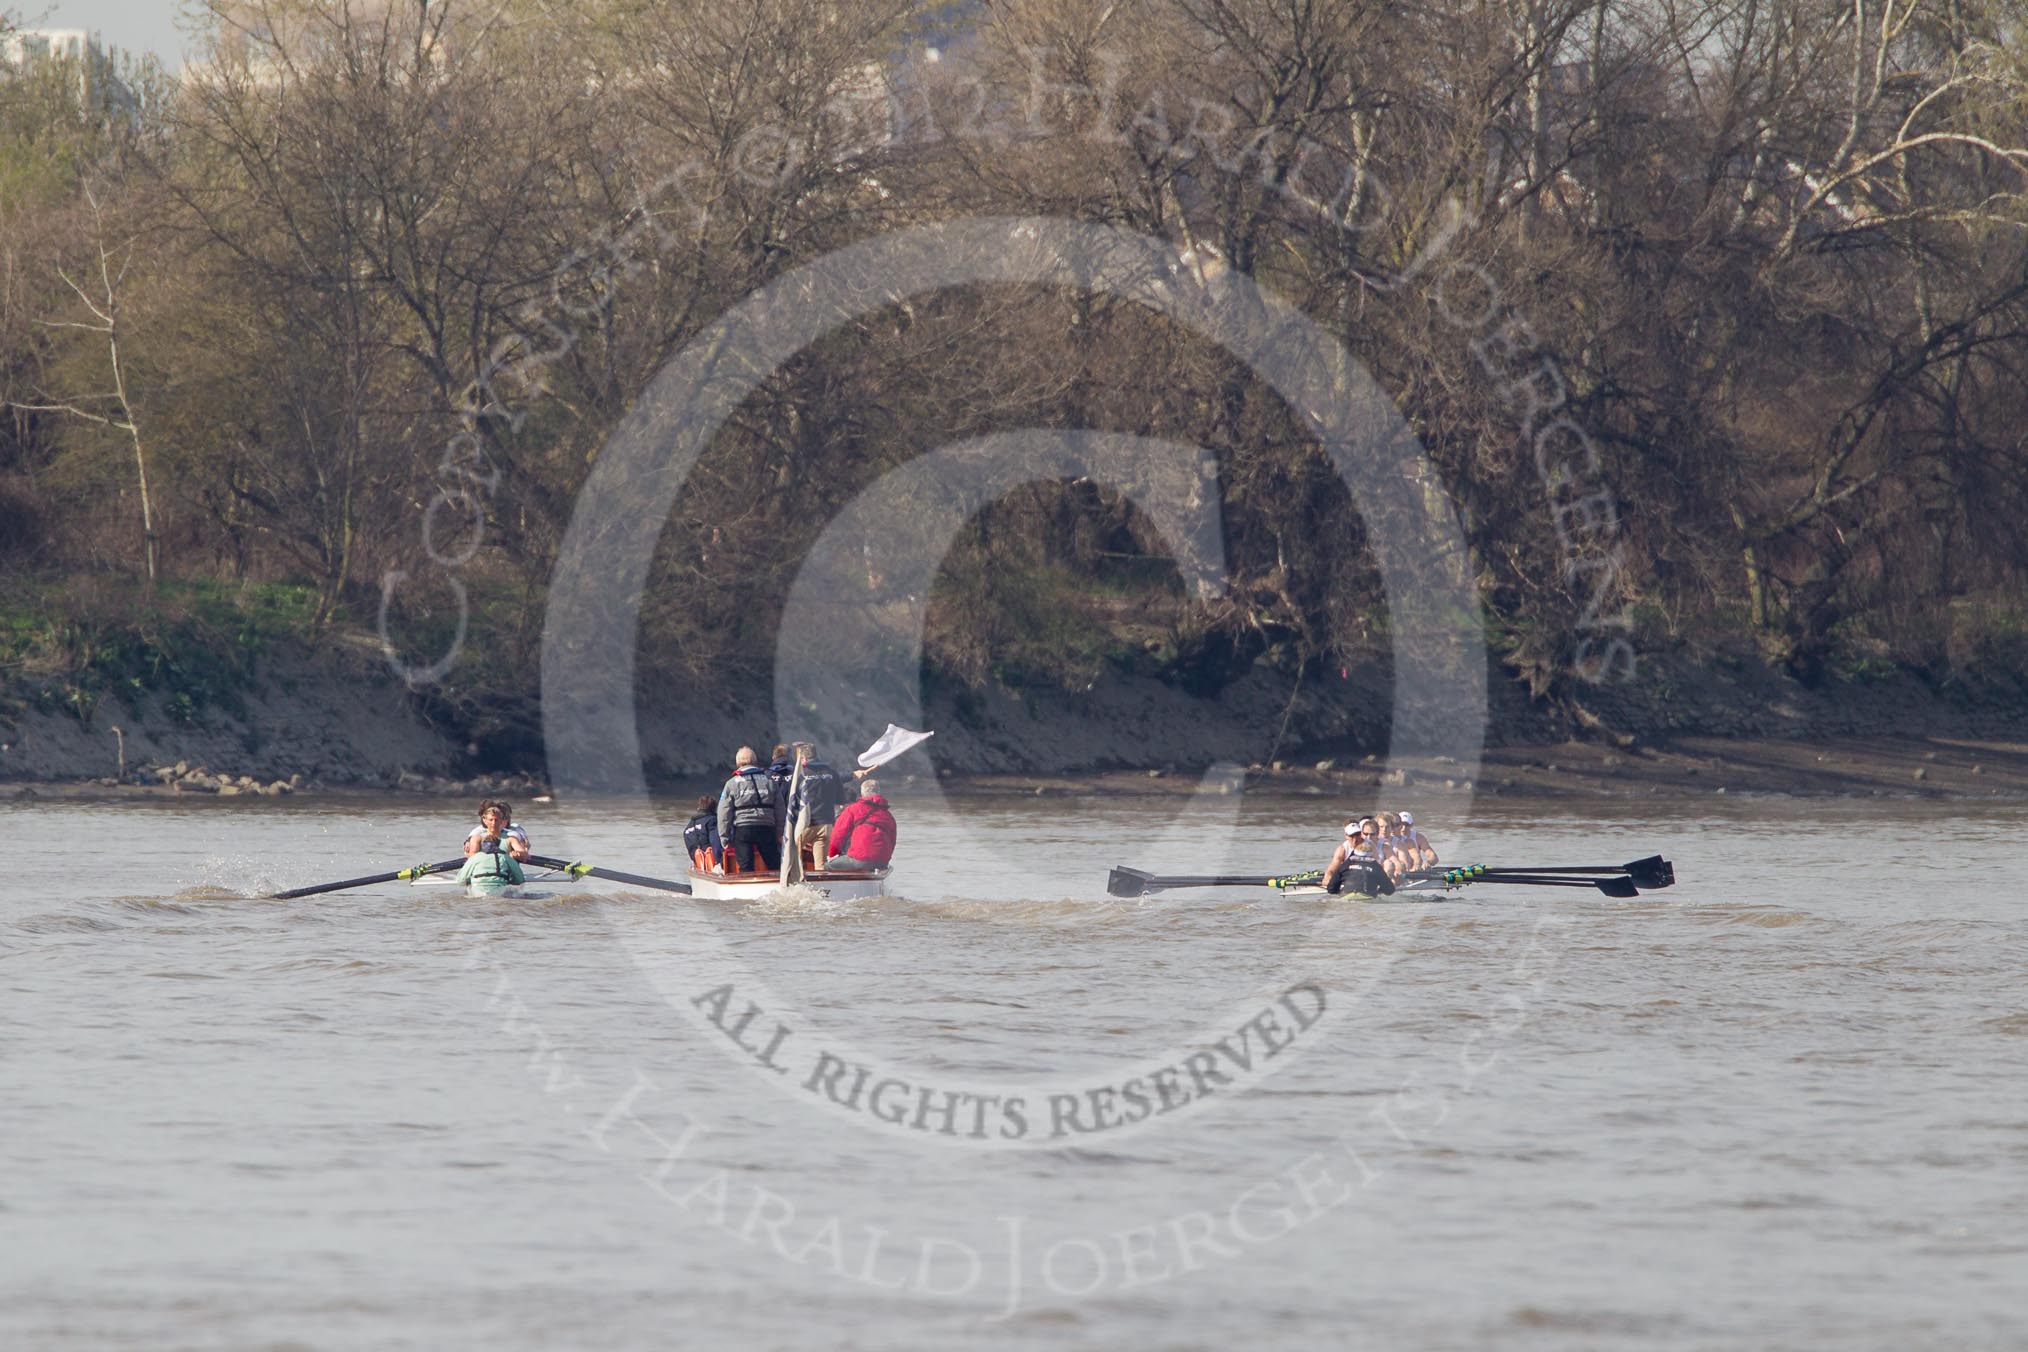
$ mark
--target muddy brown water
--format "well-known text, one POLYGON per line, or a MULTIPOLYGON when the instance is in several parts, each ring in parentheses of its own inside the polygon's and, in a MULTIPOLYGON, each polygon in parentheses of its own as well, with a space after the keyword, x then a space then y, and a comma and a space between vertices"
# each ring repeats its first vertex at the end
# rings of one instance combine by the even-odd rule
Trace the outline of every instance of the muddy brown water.
MULTIPOLYGON (((1317 798, 1180 801, 1098 797, 904 803, 894 898, 846 902, 804 892, 745 907, 537 880, 542 898, 473 900, 448 887, 394 885, 282 903, 254 894, 452 856, 466 826, 443 802, 1 804, 0 1133, 0 1345, 15 1347, 1212 1347, 2015 1348, 2028 1326, 2028 943, 2016 808, 1731 798, 1712 803, 1479 802, 1468 820, 1424 819, 1450 862, 1570 865, 1669 854, 1679 886, 1624 902, 1591 893, 1477 886, 1435 904, 1293 902, 1262 889, 1105 896, 1113 863, 1178 874, 1319 865, 1338 824, 1317 798)), ((652 874, 673 870, 666 814, 609 803, 523 811, 538 850, 652 874)))

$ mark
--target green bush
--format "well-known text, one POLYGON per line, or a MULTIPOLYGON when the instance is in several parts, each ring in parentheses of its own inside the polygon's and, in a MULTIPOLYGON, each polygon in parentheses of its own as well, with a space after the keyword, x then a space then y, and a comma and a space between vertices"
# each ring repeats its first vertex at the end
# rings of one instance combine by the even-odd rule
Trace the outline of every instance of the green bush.
POLYGON ((315 589, 286 583, 232 585, 210 580, 165 580, 152 593, 133 579, 91 576, 11 580, 0 593, 0 670, 29 691, 38 707, 71 713, 87 726, 108 694, 134 701, 154 694, 178 721, 194 722, 207 707, 244 712, 243 698, 256 676, 260 659, 280 640, 306 636, 315 606, 315 589))

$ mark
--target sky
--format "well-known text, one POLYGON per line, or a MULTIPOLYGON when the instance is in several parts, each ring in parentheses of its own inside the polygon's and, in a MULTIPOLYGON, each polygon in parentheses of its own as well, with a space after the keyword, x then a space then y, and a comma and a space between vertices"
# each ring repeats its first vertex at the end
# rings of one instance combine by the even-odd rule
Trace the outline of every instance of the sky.
POLYGON ((105 43, 137 52, 153 52, 172 70, 181 64, 186 43, 177 26, 179 0, 0 0, 0 10, 13 24, 27 27, 96 29, 105 43))

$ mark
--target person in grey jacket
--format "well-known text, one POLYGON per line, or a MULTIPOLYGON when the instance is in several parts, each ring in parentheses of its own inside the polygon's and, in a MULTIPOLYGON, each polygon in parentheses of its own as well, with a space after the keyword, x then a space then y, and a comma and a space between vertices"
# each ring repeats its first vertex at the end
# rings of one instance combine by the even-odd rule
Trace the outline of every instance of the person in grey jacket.
POLYGON ((780 837, 784 805, 782 791, 757 764, 757 754, 751 746, 741 746, 735 756, 735 772, 722 788, 718 803, 718 825, 723 846, 736 858, 740 872, 755 872, 754 855, 758 853, 766 871, 780 871, 780 837))

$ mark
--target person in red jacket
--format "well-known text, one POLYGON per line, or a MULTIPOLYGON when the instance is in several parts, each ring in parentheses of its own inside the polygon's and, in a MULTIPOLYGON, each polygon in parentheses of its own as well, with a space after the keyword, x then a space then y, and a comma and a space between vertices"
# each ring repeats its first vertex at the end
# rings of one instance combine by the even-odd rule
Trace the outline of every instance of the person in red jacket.
POLYGON ((832 828, 828 867, 835 870, 875 870, 887 868, 896 844, 896 823, 876 780, 868 779, 861 786, 861 798, 839 811, 832 828))

